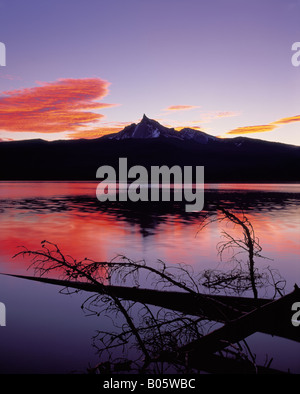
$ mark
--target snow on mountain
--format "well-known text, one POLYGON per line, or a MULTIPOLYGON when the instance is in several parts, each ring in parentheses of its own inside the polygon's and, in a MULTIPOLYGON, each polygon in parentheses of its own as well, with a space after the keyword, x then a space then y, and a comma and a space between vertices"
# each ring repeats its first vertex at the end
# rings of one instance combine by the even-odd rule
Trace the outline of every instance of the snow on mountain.
POLYGON ((183 128, 185 129, 181 129, 179 133, 178 133, 182 139, 187 140, 195 140, 195 141, 203 144, 207 144, 210 141, 215 141, 219 140, 218 138, 205 133, 198 130, 193 129, 189 128, 183 128))
POLYGON ((158 122, 152 119, 149 119, 145 114, 141 121, 137 124, 132 124, 126 127, 120 132, 108 135, 102 138, 119 140, 128 139, 147 139, 163 137, 168 138, 174 138, 182 140, 193 140, 199 143, 205 144, 209 142, 209 141, 218 140, 218 138, 209 135, 203 132, 193 129, 187 128, 182 129, 181 131, 177 131, 173 128, 168 128, 162 125, 158 122))

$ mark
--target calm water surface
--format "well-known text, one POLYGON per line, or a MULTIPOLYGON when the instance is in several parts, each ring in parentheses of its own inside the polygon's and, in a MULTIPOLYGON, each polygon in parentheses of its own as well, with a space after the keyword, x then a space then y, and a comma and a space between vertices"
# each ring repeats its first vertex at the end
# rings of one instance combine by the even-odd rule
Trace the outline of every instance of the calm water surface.
MULTIPOLYGON (((191 265, 196 272, 209 268, 226 268, 226 262, 221 264, 215 248, 221 239, 222 225, 215 222, 198 233, 202 213, 185 213, 184 207, 173 203, 134 203, 130 204, 110 203, 100 203, 96 198, 97 183, 89 182, 0 182, 0 272, 9 273, 32 274, 27 271, 29 260, 11 259, 21 245, 34 249, 40 248, 40 241, 47 240, 58 244, 62 251, 78 259, 86 257, 97 260, 109 260, 119 254, 138 260, 143 259, 154 265, 158 258, 168 264, 185 263, 191 265)), ((89 363, 97 362, 97 357, 91 346, 91 337, 99 326, 99 320, 83 316, 80 306, 85 295, 64 296, 58 293, 59 289, 53 286, 28 282, 20 279, 0 276, 0 301, 5 303, 7 311, 7 326, 0 328, 0 373, 24 373, 85 371, 89 363)), ((269 265, 278 270, 286 281, 286 292, 291 291, 295 283, 300 284, 300 185, 285 184, 281 185, 231 184, 212 184, 205 187, 205 211, 218 203, 224 204, 228 207, 243 211, 251 222, 263 248, 262 253, 271 260, 262 259, 256 262, 259 270, 269 265)), ((267 336, 259 337, 254 336, 250 340, 254 347, 259 347, 262 340, 272 350, 276 348, 274 366, 300 372, 299 344, 276 339, 267 336)), ((238 235, 238 229, 230 228, 232 234, 238 235)))

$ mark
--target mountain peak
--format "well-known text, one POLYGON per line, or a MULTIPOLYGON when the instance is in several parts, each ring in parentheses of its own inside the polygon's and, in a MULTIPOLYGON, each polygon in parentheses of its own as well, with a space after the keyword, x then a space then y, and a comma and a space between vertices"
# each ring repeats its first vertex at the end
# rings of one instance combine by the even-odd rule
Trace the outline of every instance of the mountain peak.
POLYGON ((178 132, 173 129, 175 128, 168 128, 162 125, 158 122, 156 120, 150 119, 144 113, 141 121, 137 124, 134 123, 126 127, 120 132, 103 137, 101 138, 115 139, 119 140, 124 139, 152 139, 161 137, 165 138, 169 138, 183 140, 192 140, 198 143, 205 144, 212 140, 217 140, 217 138, 209 135, 198 130, 186 128, 178 132))

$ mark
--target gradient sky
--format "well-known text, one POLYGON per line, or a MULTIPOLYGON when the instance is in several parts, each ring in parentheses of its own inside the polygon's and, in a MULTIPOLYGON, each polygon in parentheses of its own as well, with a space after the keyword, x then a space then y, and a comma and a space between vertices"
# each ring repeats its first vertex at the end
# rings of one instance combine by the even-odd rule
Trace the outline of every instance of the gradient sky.
POLYGON ((40 138, 49 140, 67 138, 92 138, 121 129, 127 124, 139 121, 144 114, 167 126, 198 128, 214 136, 234 137, 239 135, 300 145, 300 67, 294 67, 291 62, 293 42, 300 42, 300 0, 209 0, 25 0, 0 0, 0 41, 6 45, 6 66, 0 68, 0 139, 17 139, 40 138))

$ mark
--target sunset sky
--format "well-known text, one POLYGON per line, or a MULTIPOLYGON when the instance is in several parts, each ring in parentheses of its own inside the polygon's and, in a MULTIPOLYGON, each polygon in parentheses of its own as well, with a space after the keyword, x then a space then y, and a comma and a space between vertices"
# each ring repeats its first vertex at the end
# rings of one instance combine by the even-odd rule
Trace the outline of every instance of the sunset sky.
POLYGON ((123 129, 125 125, 139 121, 144 114, 169 127, 188 127, 197 128, 210 134, 229 138, 242 135, 249 137, 300 145, 300 68, 292 65, 292 44, 300 41, 300 0, 213 0, 209 1, 187 0, 0 0, 0 41, 6 46, 6 67, 0 66, 0 140, 40 138, 48 140, 82 138, 93 138, 123 129))

